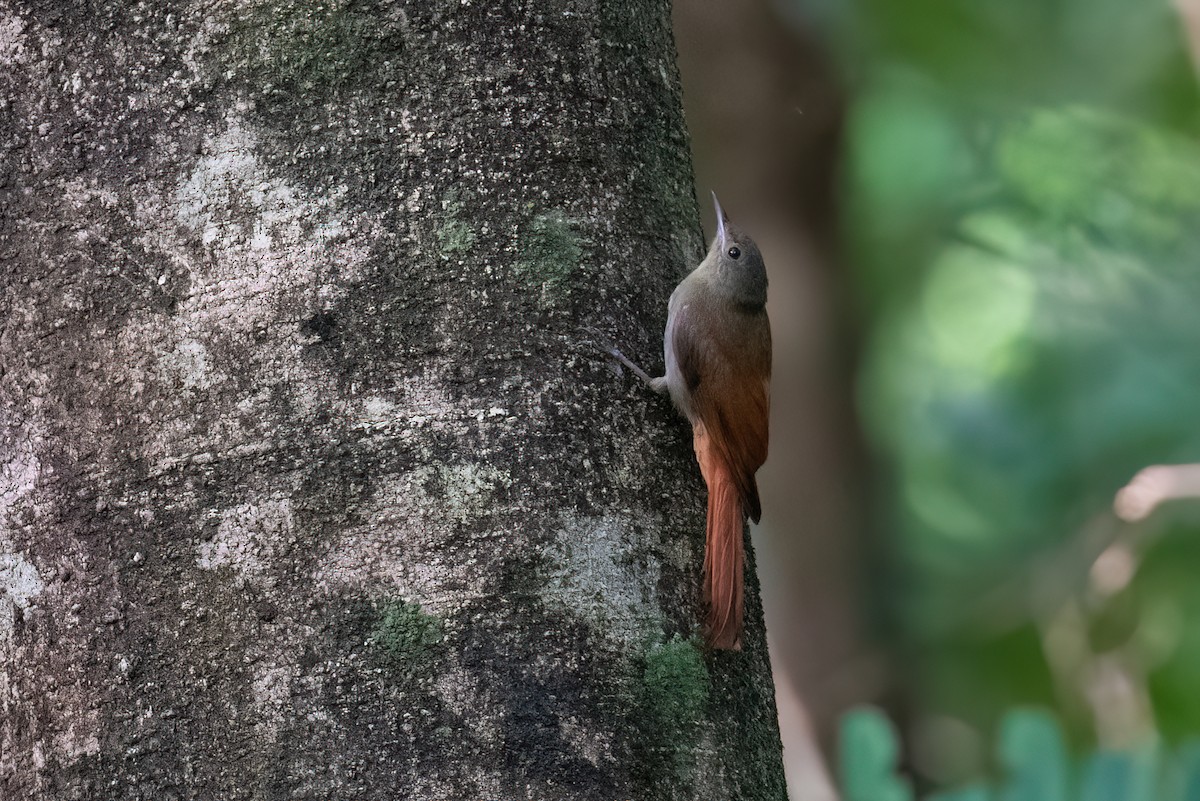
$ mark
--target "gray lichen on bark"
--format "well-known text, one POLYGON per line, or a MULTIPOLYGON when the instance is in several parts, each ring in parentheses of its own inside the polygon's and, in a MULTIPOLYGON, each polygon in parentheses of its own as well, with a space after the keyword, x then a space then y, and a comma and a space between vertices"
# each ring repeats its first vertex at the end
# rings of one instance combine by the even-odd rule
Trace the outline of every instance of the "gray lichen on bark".
POLYGON ((665 3, 316 2, 103 3, 0 0, 0 681, 0 795, 6 798, 781 798, 783 785, 760 611, 753 596, 746 653, 686 656, 657 671, 662 649, 695 631, 704 500, 684 424, 658 399, 619 379, 589 346, 582 324, 615 332, 634 353, 654 352, 671 287, 700 254, 688 157, 665 3), (644 682, 663 675, 706 678, 675 702, 644 682), (684 752, 652 730, 665 708, 689 731, 684 752))

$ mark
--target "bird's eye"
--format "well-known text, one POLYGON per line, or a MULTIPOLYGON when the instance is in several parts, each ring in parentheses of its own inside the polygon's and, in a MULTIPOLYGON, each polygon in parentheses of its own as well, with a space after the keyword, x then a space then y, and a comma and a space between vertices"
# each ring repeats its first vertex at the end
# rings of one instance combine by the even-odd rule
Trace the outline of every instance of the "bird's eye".
POLYGON ((736 260, 740 257, 741 253, 740 249, 737 247, 731 247, 727 252, 730 258, 736 260))

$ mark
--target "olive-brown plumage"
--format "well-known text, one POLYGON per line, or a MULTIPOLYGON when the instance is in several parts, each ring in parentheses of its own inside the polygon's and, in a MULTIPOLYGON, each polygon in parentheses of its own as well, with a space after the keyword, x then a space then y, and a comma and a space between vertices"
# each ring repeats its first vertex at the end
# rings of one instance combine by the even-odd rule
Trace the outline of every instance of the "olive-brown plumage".
POLYGON ((708 609, 707 638, 711 647, 740 649, 743 613, 743 526, 746 516, 758 523, 762 511, 754 474, 767 458, 771 337, 766 310, 767 278, 760 250, 746 234, 728 221, 714 195, 719 229, 705 260, 680 283, 670 298, 664 344, 666 375, 650 382, 655 389, 666 390, 693 427, 695 453, 708 489, 704 590, 708 609))

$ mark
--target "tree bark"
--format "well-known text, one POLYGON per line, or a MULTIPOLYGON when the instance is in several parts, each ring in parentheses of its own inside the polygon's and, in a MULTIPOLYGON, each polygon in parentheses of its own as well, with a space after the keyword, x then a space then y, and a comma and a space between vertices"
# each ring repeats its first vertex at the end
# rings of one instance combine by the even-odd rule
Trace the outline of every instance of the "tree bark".
POLYGON ((745 652, 707 654, 696 640, 705 507, 685 421, 601 359, 582 327, 598 328, 644 359, 657 359, 667 295, 702 252, 666 2, 661 1, 512 3, 345 0, 185 3, 0 1, 0 798, 8 799, 464 799, 783 798, 782 764, 756 583, 751 580, 745 652))

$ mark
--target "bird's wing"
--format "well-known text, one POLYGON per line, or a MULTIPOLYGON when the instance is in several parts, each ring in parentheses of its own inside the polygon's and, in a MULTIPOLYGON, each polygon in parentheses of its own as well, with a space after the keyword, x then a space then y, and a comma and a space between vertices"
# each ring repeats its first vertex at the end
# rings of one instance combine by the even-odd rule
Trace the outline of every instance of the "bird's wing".
POLYGON ((736 311, 728 313, 737 316, 722 320, 690 304, 679 311, 681 318, 675 327, 673 345, 680 373, 690 393, 692 423, 701 423, 712 441, 712 447, 728 466, 738 489, 744 513, 757 523, 762 515, 755 477, 756 470, 766 461, 768 443, 770 355, 771 347, 769 328, 765 314, 749 315, 736 311), (712 335, 712 331, 722 331, 722 335, 712 335))

